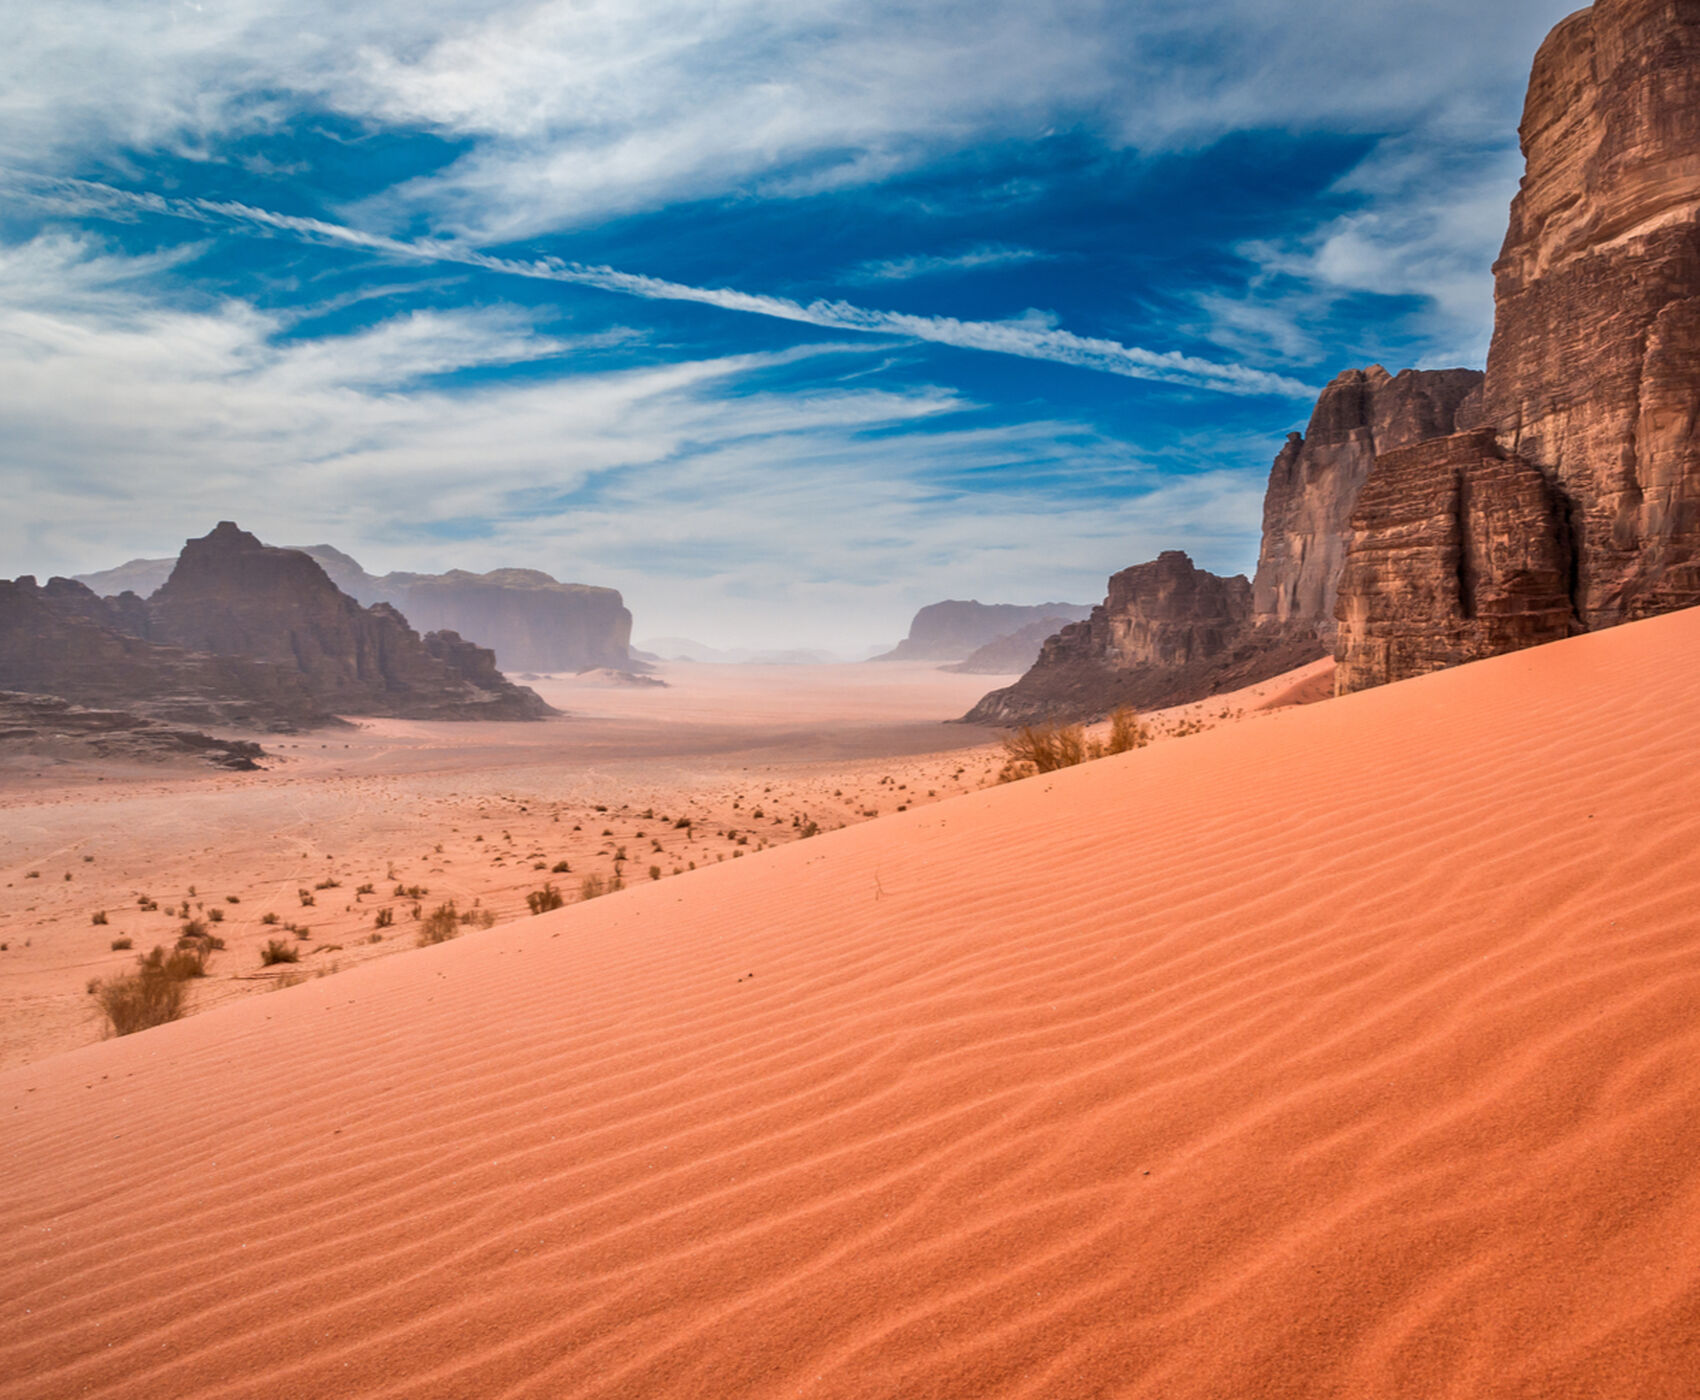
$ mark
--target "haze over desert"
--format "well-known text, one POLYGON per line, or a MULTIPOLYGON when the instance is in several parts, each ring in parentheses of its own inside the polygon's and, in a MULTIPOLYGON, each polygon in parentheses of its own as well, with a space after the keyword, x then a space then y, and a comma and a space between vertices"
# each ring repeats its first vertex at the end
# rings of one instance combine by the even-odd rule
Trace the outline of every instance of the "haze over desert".
POLYGON ((55 0, 0 23, 0 1400, 1692 1400, 1700 1372, 1700 2, 1671 0, 1147 1, 753 0, 236 0, 166 7, 55 0))

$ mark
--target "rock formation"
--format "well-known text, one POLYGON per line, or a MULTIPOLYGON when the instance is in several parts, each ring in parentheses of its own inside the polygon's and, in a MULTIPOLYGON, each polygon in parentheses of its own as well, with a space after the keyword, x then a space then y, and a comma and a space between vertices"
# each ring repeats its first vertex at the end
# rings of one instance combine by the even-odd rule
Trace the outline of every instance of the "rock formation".
POLYGON ((1086 619, 1093 611, 1088 605, 1051 603, 1029 606, 1002 604, 987 605, 976 601, 949 600, 924 607, 914 617, 907 637, 892 650, 872 659, 876 661, 962 661, 980 647, 1038 622, 1060 617, 1070 622, 1086 619))
POLYGON ((1258 623, 1313 626, 1326 638, 1332 638, 1337 586, 1350 535, 1353 510, 1377 455, 1456 431, 1460 408, 1484 378, 1472 370, 1404 371, 1394 377, 1379 365, 1340 374, 1321 394, 1304 435, 1291 434, 1272 467, 1265 499, 1262 545, 1253 587, 1253 612, 1258 623))
POLYGON ((1077 620, 1059 616, 1051 616, 1030 624, 1017 631, 995 639, 977 649, 963 661, 938 668, 953 673, 1002 675, 1024 673, 1036 662, 1047 640, 1077 620))
POLYGON ((1354 690, 1569 636, 1574 628, 1572 558, 1562 499, 1542 472, 1502 447, 1491 430, 1479 430, 1410 446, 1380 458, 1358 501, 1353 520, 1357 535, 1340 583, 1341 635, 1351 637, 1354 690))
POLYGON ((1223 578, 1195 567, 1183 551, 1166 551, 1154 561, 1112 575, 1105 603, 1045 642, 1037 663, 1013 686, 986 695, 965 718, 965 722, 1004 725, 1045 720, 1094 718, 1122 704, 1144 709, 1169 705, 1254 683, 1319 658, 1324 653, 1312 630, 1252 627, 1252 585, 1242 576, 1223 578))
POLYGON ((335 586, 317 562, 301 552, 267 546, 228 521, 202 539, 188 541, 169 580, 147 602, 149 638, 216 655, 241 656, 296 670, 322 706, 334 712, 424 718, 533 719, 551 712, 534 692, 509 682, 497 671, 493 654, 447 631, 422 638, 394 608, 381 603, 366 609, 335 586))
POLYGON ((560 582, 542 571, 510 568, 479 574, 458 570, 439 575, 393 573, 376 580, 379 589, 421 630, 451 629, 493 649, 501 667, 542 672, 632 667, 629 646, 633 619, 616 589, 560 582))
MULTIPOLYGON (((559 582, 541 570, 501 569, 482 574, 456 570, 441 575, 401 572, 374 577, 349 555, 327 544, 284 547, 312 557, 337 588, 364 606, 393 604, 419 632, 452 631, 494 652, 497 666, 507 670, 575 671, 598 667, 633 668, 629 647, 632 619, 617 589, 559 582)), ((137 559, 110 570, 78 576, 78 580, 105 597, 130 589, 146 599, 164 585, 178 561, 137 559)))
POLYGON ((179 647, 157 644, 134 634, 139 616, 145 626, 145 605, 131 593, 117 600, 102 600, 89 589, 69 579, 54 578, 43 588, 27 575, 14 581, 0 581, 0 689, 57 697, 79 705, 118 708, 151 718, 201 725, 232 726, 282 732, 339 723, 295 671, 239 657, 196 654, 179 647))
POLYGON ((1475 656, 1700 602, 1700 6, 1689 0, 1600 0, 1556 27, 1535 61, 1521 132, 1526 169, 1496 273, 1496 325, 1478 408, 1467 408, 1458 426, 1486 430, 1492 445, 1473 434, 1428 458, 1395 452, 1378 460, 1358 511, 1339 603, 1338 683, 1342 693, 1475 656), (1492 531, 1513 518, 1551 538, 1521 562, 1502 558, 1517 625, 1459 628, 1461 587, 1447 575, 1501 551, 1492 531), (1415 479, 1428 470, 1456 477, 1468 502, 1456 546, 1431 527, 1416 548, 1403 548, 1409 521, 1376 514, 1375 501, 1440 504, 1452 486, 1415 479), (1546 578, 1563 559, 1567 628, 1556 625, 1546 578), (1529 480, 1532 471, 1544 482, 1545 500, 1529 480))

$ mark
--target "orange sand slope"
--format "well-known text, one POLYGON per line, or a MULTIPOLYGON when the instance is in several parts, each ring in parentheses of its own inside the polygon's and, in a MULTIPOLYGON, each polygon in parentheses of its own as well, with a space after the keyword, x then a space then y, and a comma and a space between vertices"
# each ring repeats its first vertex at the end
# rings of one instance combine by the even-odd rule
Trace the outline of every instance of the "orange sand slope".
POLYGON ((1700 611, 1578 639, 970 796, 358 969, 0 1075, 7 1143, 0 1185, 0 1391, 9 1396, 848 1397, 1694 1396, 1700 1380, 1700 611))

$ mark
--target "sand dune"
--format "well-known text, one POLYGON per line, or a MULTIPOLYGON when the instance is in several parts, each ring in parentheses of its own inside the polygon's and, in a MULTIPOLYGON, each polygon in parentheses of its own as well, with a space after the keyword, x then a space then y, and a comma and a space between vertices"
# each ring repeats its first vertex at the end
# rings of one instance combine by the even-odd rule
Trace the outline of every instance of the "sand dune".
POLYGON ((8 1396, 808 1397, 1688 1397, 1700 1387, 1700 806, 1700 611, 1586 637, 937 804, 417 952, 0 1074, 7 1149, 0 1173, 0 1392, 8 1396))

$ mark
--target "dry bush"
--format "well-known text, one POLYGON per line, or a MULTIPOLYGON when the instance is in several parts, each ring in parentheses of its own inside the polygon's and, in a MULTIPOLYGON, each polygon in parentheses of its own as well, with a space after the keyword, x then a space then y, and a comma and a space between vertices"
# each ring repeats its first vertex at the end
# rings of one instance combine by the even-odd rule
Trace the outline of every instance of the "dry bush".
POLYGON ((393 907, 385 906, 374 911, 374 928, 384 928, 393 925, 394 919, 393 907))
POLYGON ((1084 762, 1137 749, 1150 742, 1150 734, 1134 710, 1124 705, 1111 714, 1109 735, 1104 739, 1088 739, 1083 725, 1048 725, 1026 726, 1004 739, 1006 761, 998 776, 999 782, 1008 782, 1077 765, 1084 762))
POLYGON ((492 928, 496 922, 496 917, 493 911, 487 908, 475 907, 460 913, 458 917, 461 925, 466 926, 475 926, 482 929, 492 928))
POLYGON ((570 865, 567 860, 563 859, 556 862, 551 869, 551 873, 570 873, 570 865))
POLYGON ((426 946, 443 942, 456 937, 460 928, 459 916, 454 901, 450 900, 438 907, 422 919, 417 939, 418 946, 426 946))
POLYGON ((286 963, 299 963, 299 952, 296 947, 282 940, 272 939, 261 950, 260 955, 262 966, 269 966, 286 963))
POLYGON ((187 981, 204 975, 209 950, 204 945, 188 949, 179 948, 169 953, 157 945, 149 954, 139 958, 135 972, 93 982, 91 989, 113 1035, 124 1035, 181 1018, 187 1007, 187 981))
POLYGON ((111 945, 112 951, 130 950, 133 946, 133 939, 126 935, 118 937, 112 940, 111 945))
POLYGON ((580 901, 593 899, 601 896, 609 891, 602 877, 596 874, 590 874, 585 877, 581 883, 580 890, 580 901))
POLYGON ((561 908, 565 902, 565 897, 552 882, 546 882, 542 888, 529 893, 526 897, 526 902, 532 914, 536 915, 561 908))
POLYGON ((92 924, 98 926, 104 925, 108 924, 108 916, 105 910, 95 912, 92 916, 92 924))

